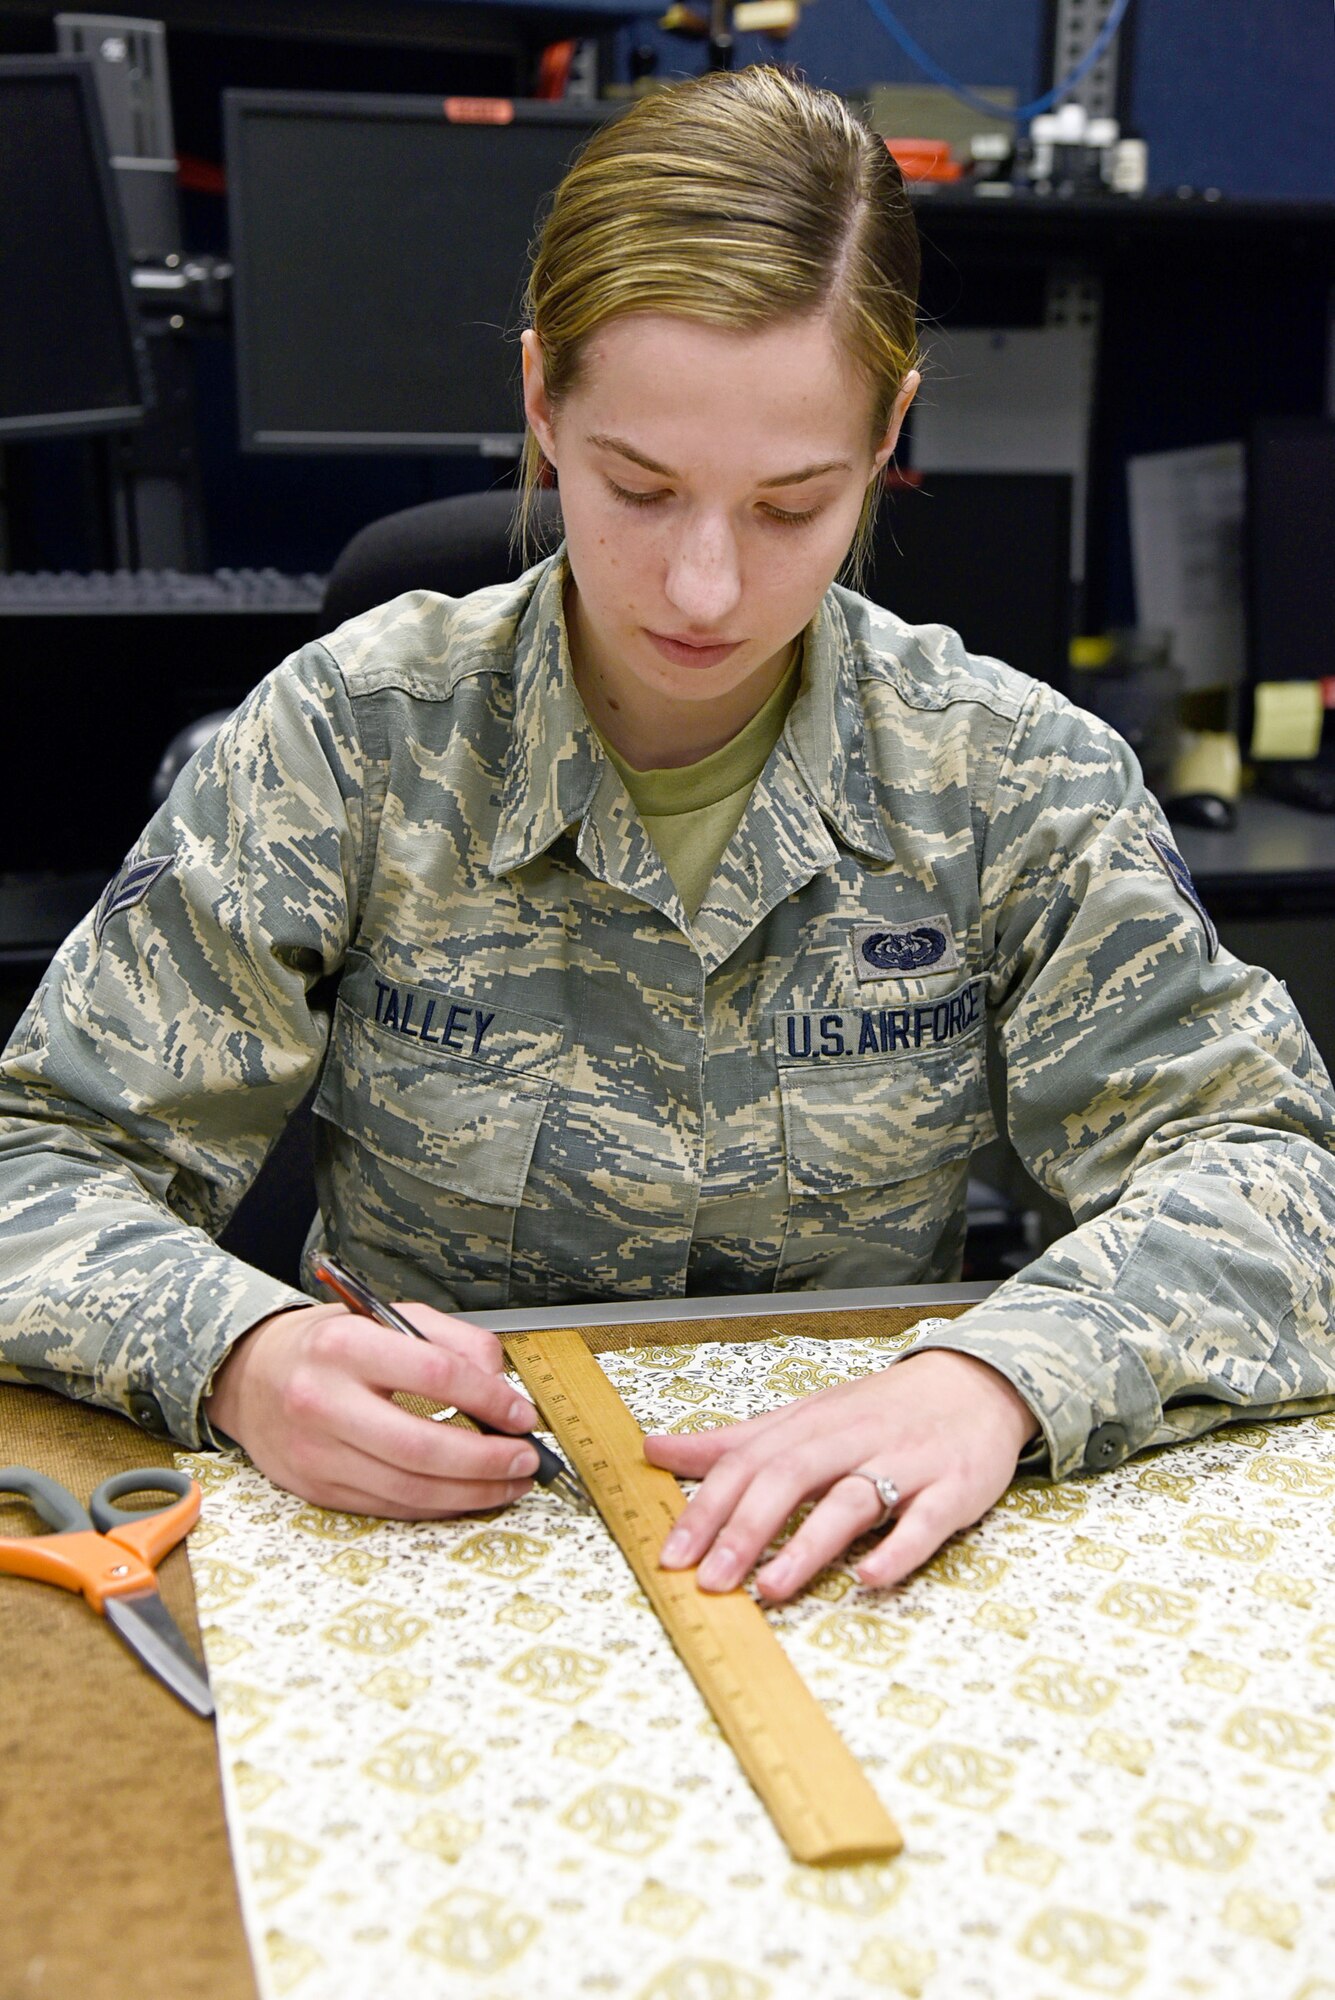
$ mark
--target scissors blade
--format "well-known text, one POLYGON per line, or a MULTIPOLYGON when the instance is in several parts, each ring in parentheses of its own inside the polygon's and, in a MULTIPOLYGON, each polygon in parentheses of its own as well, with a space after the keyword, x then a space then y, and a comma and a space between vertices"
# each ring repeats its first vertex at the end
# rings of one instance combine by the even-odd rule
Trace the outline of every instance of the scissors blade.
POLYGON ((208 1680, 155 1589, 105 1599, 104 1615, 141 1662, 198 1715, 212 1717, 215 1707, 208 1680))

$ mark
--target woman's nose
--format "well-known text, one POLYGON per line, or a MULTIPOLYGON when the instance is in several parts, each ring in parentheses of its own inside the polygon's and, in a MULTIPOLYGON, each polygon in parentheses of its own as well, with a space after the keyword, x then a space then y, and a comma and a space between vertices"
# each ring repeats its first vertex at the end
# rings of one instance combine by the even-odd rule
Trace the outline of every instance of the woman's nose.
POLYGON ((724 521, 703 519, 688 528, 670 556, 666 584, 666 597, 693 630, 720 631, 741 598, 740 559, 731 527, 724 521))

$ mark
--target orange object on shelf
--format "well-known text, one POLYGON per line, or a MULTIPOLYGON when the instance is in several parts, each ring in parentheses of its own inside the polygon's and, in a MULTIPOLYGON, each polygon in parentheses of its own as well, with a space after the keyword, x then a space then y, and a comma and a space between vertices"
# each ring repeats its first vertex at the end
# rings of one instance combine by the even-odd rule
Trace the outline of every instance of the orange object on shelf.
POLYGON ((453 123, 508 125, 514 121, 514 105, 511 99, 475 96, 452 96, 444 99, 442 108, 447 119, 453 123))
POLYGON ((226 194, 226 181, 224 169, 218 164, 193 155, 182 154, 177 156, 177 184, 182 190, 220 196, 226 194))
POLYGON ((539 100, 558 101, 564 97, 572 64, 578 45, 577 39, 566 39, 547 45, 542 52, 539 65, 537 85, 534 94, 539 100))
POLYGON ((952 158, 949 143, 943 140, 895 137, 886 139, 885 144, 907 180, 946 182, 959 180, 965 171, 963 165, 952 158))

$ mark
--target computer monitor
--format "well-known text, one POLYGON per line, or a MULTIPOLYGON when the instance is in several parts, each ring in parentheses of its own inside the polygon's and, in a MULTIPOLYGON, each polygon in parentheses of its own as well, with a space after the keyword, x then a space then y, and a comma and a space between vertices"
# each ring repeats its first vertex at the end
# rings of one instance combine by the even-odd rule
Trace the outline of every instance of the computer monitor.
POLYGON ((0 439, 38 439, 124 428, 141 422, 150 392, 144 342, 130 287, 129 257, 107 157, 91 68, 83 59, 41 56, 0 58, 0 439))
MULTIPOLYGON (((1257 685, 1293 681, 1320 685, 1317 745, 1322 765, 1335 768, 1335 712, 1330 697, 1335 691, 1335 421, 1324 417, 1259 419, 1248 438, 1244 546, 1247 675, 1241 691, 1239 733, 1244 755, 1258 758, 1258 774, 1272 791, 1287 773, 1278 770, 1312 754, 1308 745, 1286 751, 1272 719, 1268 730, 1257 730, 1257 685)), ((1299 739, 1312 728, 1309 721, 1296 729, 1299 739)))
POLYGON ((1315 419, 1270 419, 1256 424, 1248 445, 1245 544, 1248 610, 1247 651, 1250 681, 1318 680, 1335 674, 1335 420, 1315 419))
POLYGON ((609 114, 598 107, 538 102, 229 90, 224 99, 241 445, 251 451, 516 452, 523 429, 516 329, 529 252, 540 208, 581 143, 609 114))
POLYGON ((957 629, 969 651, 990 655, 1063 691, 1067 688, 1072 609, 1069 575, 1072 489, 1070 474, 925 472, 885 494, 878 516, 865 594, 911 623, 940 623, 957 629))

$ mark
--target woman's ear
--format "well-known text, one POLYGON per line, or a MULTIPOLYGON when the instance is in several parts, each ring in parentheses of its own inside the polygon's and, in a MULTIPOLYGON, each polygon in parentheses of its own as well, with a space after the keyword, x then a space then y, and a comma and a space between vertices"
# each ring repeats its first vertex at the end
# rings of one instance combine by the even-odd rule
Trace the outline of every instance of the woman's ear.
POLYGON ((875 454, 873 464, 873 477, 880 473, 894 452, 905 416, 921 383, 921 376, 919 370, 913 369, 906 374, 897 395, 885 434, 875 454))
POLYGON ((521 335, 523 394, 526 419, 547 461, 555 468, 556 460, 553 414, 545 385, 543 352, 536 331, 527 328, 521 335))

